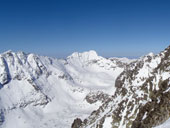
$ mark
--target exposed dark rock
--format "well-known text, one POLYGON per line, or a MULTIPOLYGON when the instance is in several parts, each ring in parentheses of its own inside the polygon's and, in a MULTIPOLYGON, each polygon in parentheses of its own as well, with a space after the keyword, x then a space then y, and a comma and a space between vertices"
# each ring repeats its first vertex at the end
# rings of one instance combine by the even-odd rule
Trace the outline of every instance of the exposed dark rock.
MULTIPOLYGON (((170 72, 170 45, 167 49, 159 54, 155 55, 150 54, 141 58, 137 61, 131 63, 125 67, 125 69, 118 77, 115 84, 116 90, 111 99, 105 101, 102 106, 100 106, 97 110, 93 111, 89 117, 82 123, 81 127, 84 128, 88 127, 88 126, 96 128, 103 128, 103 119, 108 115, 112 114, 112 128, 119 128, 124 125, 128 128, 151 128, 159 125, 166 121, 170 116, 170 75, 168 80, 162 77, 163 73, 167 72, 166 77, 170 72), (144 72, 138 76, 138 75, 143 68, 148 68, 149 74, 146 69, 146 74, 144 72), (157 67, 152 67, 156 60, 157 67)), ((91 103, 96 102, 95 98, 92 95, 91 97, 87 96, 87 101, 91 103)))
POLYGON ((82 124, 82 120, 80 118, 76 118, 78 119, 75 119, 71 127, 72 128, 80 128, 80 127, 82 124))
POLYGON ((58 78, 66 80, 73 80, 73 78, 68 74, 62 74, 58 76, 58 78))
POLYGON ((155 95, 150 95, 150 97, 152 100, 152 101, 147 103, 147 104, 140 108, 140 111, 136 119, 133 123, 132 128, 150 128, 159 125, 164 122, 169 118, 170 118, 170 92, 168 92, 164 93, 164 91, 170 87, 169 83, 168 85, 169 79, 168 79, 164 81, 163 81, 160 86, 163 87, 160 90, 152 92, 155 95), (143 119, 143 118, 145 114, 145 119, 143 119), (159 100, 159 101, 157 100, 158 98, 159 100))
POLYGON ((3 110, 0 110, 0 127, 2 125, 5 120, 5 118, 3 110))
POLYGON ((2 70, 3 68, 3 71, 0 75, 0 84, 4 85, 10 82, 11 78, 9 70, 8 65, 6 61, 2 56, 0 59, 1 63, 0 61, 1 65, 0 64, 1 68, 2 70))
POLYGON ((99 91, 97 92, 92 92, 88 94, 85 98, 88 103, 92 104, 98 101, 101 101, 103 104, 109 97, 109 95, 107 94, 103 94, 105 93, 99 91))

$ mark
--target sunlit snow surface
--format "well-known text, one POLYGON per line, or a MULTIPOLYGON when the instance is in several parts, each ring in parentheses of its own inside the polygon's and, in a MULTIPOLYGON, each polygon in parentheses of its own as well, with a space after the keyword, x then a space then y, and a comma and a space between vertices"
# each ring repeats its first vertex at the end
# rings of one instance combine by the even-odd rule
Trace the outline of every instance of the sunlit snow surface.
MULTIPOLYGON (((145 106, 146 104, 147 103, 151 101, 151 99, 149 95, 143 88, 144 86, 148 88, 145 89, 152 90, 158 90, 162 89, 158 85, 158 84, 161 80, 164 81, 168 79, 170 75, 169 69, 168 65, 165 66, 165 70, 161 70, 159 66, 162 65, 163 67, 165 62, 166 64, 167 54, 168 56, 167 50, 166 50, 157 55, 152 54, 154 53, 149 53, 149 54, 140 58, 132 63, 130 63, 122 74, 118 77, 116 85, 117 89, 115 95, 113 95, 113 100, 106 102, 99 109, 98 108, 96 113, 92 113, 87 119, 87 122, 83 124, 83 128, 91 128, 99 126, 104 125, 109 128, 110 123, 109 123, 108 119, 111 115, 113 117, 112 122, 112 127, 125 128, 130 127, 132 126, 131 122, 135 120, 137 118, 139 111, 139 107, 141 106, 145 106), (152 82, 152 86, 149 82, 149 78, 153 78, 152 82)), ((147 118, 144 114, 143 119, 147 118)), ((170 90, 168 88, 165 92, 170 90)))
POLYGON ((170 119, 168 120, 161 125, 160 125, 156 127, 153 128, 170 128, 170 119))
POLYGON ((80 117, 83 119, 87 117, 91 112, 99 107, 102 103, 99 101, 93 104, 89 104, 85 99, 86 95, 91 92, 101 91, 110 95, 114 94, 115 88, 115 80, 119 74, 124 70, 120 67, 110 60, 104 58, 97 55, 95 51, 91 51, 82 53, 74 53, 65 60, 61 60, 52 58, 44 57, 32 54, 27 54, 20 52, 16 53, 9 51, 8 52, 1 54, 0 66, 0 82, 1 84, 5 83, 0 90, 0 99, 1 119, 3 122, 0 128, 70 128, 72 123, 75 118, 80 117))
POLYGON ((112 117, 107 117, 105 120, 104 125, 103 123, 103 128, 111 128, 112 127, 111 122, 112 124, 112 117))

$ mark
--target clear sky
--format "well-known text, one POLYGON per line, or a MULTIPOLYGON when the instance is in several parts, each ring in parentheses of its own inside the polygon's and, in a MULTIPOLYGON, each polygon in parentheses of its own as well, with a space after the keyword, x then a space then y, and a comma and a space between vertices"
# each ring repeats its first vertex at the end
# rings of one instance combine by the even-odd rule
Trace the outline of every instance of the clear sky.
POLYGON ((38 54, 59 57, 64 57, 76 51, 80 52, 90 50, 95 50, 98 54, 106 57, 115 56, 140 56, 146 54, 151 51, 157 53, 170 45, 170 1, 168 0, 126 0, 45 0, 11 0, 13 1, 5 0, 0 0, 0 52, 3 52, 7 50, 31 52, 38 54))

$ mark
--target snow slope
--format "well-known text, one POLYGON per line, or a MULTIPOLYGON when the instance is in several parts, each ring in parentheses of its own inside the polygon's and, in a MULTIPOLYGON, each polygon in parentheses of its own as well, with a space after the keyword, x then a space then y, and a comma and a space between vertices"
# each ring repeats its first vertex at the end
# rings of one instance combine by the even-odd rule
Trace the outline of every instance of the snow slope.
POLYGON ((169 117, 170 109, 169 105, 170 101, 170 46, 159 54, 155 55, 151 53, 136 60, 130 60, 126 58, 105 58, 97 55, 96 51, 91 51, 80 53, 76 52, 64 59, 59 59, 41 56, 33 54, 27 54, 23 52, 17 52, 17 53, 10 51, 0 54, 0 128, 71 128, 112 128, 110 127, 118 128, 149 128, 157 126, 156 128, 167 128, 169 124, 169 120, 165 122, 169 117))
POLYGON ((80 117, 82 119, 88 116, 91 112, 99 107, 102 103, 101 99, 97 98, 99 94, 102 96, 106 94, 108 97, 114 93, 116 89, 114 85, 115 81, 118 76, 125 68, 120 66, 114 62, 108 59, 98 56, 96 52, 92 51, 81 53, 74 53, 65 59, 58 59, 31 54, 26 54, 23 52, 19 52, 15 53, 11 51, 7 51, 7 52, 0 54, 0 127, 3 128, 60 128, 70 128, 72 123, 75 118, 80 117), (86 97, 88 94, 92 94, 96 95, 95 99, 92 96, 90 100, 95 100, 93 103, 89 103, 86 97))
POLYGON ((165 122, 169 118, 170 108, 169 106, 170 102, 170 47, 169 47, 163 51, 159 54, 155 55, 152 52, 147 55, 142 57, 126 66, 125 70, 120 74, 116 80, 115 84, 116 90, 111 99, 106 100, 99 108, 91 113, 83 122, 79 128, 96 128, 101 127, 101 128, 105 127, 124 128, 151 128, 159 125, 165 122))

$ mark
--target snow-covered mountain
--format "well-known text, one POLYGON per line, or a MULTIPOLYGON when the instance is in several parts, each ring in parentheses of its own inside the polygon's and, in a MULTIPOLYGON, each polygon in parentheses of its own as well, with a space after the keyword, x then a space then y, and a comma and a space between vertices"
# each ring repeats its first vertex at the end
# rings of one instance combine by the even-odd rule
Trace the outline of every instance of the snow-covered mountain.
POLYGON ((97 55, 96 51, 91 51, 80 53, 76 52, 64 59, 59 59, 31 54, 27 54, 23 52, 17 52, 17 53, 10 51, 0 54, 0 128, 81 128, 151 128, 163 123, 169 118, 170 107, 170 84, 169 80, 170 76, 170 47, 169 47, 157 55, 151 53, 138 59, 130 60, 126 58, 105 58, 97 55))
MULTIPOLYGON (((92 112, 90 116, 80 123, 79 127, 84 128, 151 128, 156 126, 160 127, 168 128, 167 121, 165 126, 164 124, 160 126, 159 125, 165 122, 170 116, 170 47, 164 50, 164 51, 157 55, 153 55, 153 52, 129 64, 121 74, 117 77, 115 84, 116 90, 112 97, 107 100, 96 110, 92 112)), ((76 119, 73 123, 76 124, 76 119)))
POLYGON ((27 54, 23 52, 15 53, 11 51, 8 51, 0 55, 0 128, 53 128, 55 127, 60 128, 67 128, 71 127, 73 120, 78 117, 84 118, 88 116, 91 112, 99 107, 104 101, 106 96, 108 99, 114 93, 116 89, 114 85, 117 77, 124 69, 124 67, 118 65, 115 61, 98 56, 96 52, 92 51, 81 53, 74 53, 65 59, 57 59, 48 57, 40 56, 33 54, 27 54))

